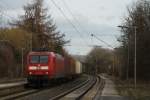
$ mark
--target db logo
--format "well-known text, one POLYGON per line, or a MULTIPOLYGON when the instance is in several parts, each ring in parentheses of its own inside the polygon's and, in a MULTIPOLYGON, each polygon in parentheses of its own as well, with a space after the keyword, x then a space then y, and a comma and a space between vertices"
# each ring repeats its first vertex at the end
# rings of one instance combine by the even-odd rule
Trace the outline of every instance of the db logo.
POLYGON ((39 71, 40 67, 40 64, 38 64, 37 68, 39 71))
POLYGON ((38 64, 38 67, 40 67, 40 64, 38 64))

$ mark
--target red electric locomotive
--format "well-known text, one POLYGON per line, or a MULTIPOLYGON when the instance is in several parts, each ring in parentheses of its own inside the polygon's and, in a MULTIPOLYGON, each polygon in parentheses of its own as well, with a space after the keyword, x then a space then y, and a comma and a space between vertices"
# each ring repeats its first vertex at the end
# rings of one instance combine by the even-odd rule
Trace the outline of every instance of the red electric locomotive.
POLYGON ((42 84, 49 81, 50 80, 54 79, 59 78, 65 77, 65 70, 64 63, 64 59, 61 55, 57 54, 56 54, 53 52, 48 52, 42 51, 44 52, 39 51, 41 52, 30 52, 27 57, 27 79, 29 83, 34 83, 40 85, 38 84, 42 84))

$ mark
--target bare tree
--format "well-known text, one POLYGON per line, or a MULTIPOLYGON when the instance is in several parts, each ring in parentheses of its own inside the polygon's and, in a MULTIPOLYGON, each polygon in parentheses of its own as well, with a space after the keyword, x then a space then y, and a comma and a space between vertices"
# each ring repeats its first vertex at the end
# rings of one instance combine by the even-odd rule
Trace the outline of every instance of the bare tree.
POLYGON ((90 70, 90 73, 106 73, 110 71, 112 69, 113 65, 113 52, 111 50, 98 47, 95 47, 95 48, 91 50, 91 51, 87 56, 87 57, 86 61, 88 70, 87 69, 88 73, 90 70))
POLYGON ((146 0, 141 0, 143 1, 139 1, 130 8, 128 8, 128 10, 129 16, 125 17, 124 19, 125 19, 122 25, 122 26, 126 26, 128 28, 124 28, 120 31, 122 31, 122 35, 119 40, 120 41, 122 45, 119 50, 121 50, 123 58, 122 63, 124 67, 121 68, 127 67, 128 53, 129 52, 130 59, 129 60, 129 77, 133 77, 134 76, 133 73, 134 59, 134 55, 135 47, 134 49, 135 43, 135 28, 133 27, 136 27, 136 38, 137 45, 136 43, 137 58, 136 56, 137 62, 137 78, 141 78, 141 79, 145 78, 145 79, 150 77, 149 70, 150 72, 150 68, 148 67, 150 64, 149 59, 150 55, 149 50, 150 52, 150 33, 149 35, 150 31, 150 1, 146 0), (129 50, 128 52, 128 48, 130 48, 129 50))

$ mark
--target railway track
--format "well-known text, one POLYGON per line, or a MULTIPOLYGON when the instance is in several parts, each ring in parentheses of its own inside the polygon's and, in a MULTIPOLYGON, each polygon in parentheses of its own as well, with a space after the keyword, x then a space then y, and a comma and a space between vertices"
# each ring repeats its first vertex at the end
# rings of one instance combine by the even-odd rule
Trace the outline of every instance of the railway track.
POLYGON ((84 84, 80 84, 80 85, 65 92, 55 97, 49 99, 52 100, 59 100, 57 99, 62 100, 69 100, 67 99, 71 100, 69 99, 78 100, 97 100, 95 99, 99 100, 96 98, 99 97, 101 94, 102 90, 104 86, 104 82, 105 83, 103 79, 100 78, 100 76, 94 77, 95 76, 91 77, 90 77, 89 81, 84 84))
POLYGON ((36 90, 32 89, 30 90, 20 91, 19 93, 17 92, 13 94, 11 94, 7 96, 1 97, 0 100, 13 100, 20 97, 25 96, 31 94, 36 93, 40 90, 36 90))
POLYGON ((24 81, 19 81, 21 82, 6 83, 0 84, 0 97, 8 95, 14 93, 26 90, 24 89, 24 85, 28 82, 24 81))
POLYGON ((93 84, 93 81, 95 84, 95 81, 93 77, 88 77, 90 78, 86 81, 82 83, 77 85, 77 86, 67 90, 67 91, 62 92, 61 94, 57 95, 54 97, 50 98, 50 100, 54 100, 63 99, 65 100, 66 98, 66 96, 71 95, 75 92, 77 92, 76 95, 73 96, 73 98, 80 98, 83 94, 84 96, 85 91, 84 90, 88 91, 93 84))
POLYGON ((94 99, 96 96, 102 94, 97 92, 101 92, 103 88, 103 83, 102 85, 103 81, 100 77, 101 76, 97 76, 95 85, 80 99, 87 100, 92 100, 90 99, 94 100, 94 99))
POLYGON ((103 89, 105 84, 105 81, 102 77, 101 79, 101 75, 98 76, 99 80, 99 85, 98 83, 95 87, 95 90, 97 86, 97 88, 96 92, 94 96, 92 96, 92 100, 99 100, 100 96, 101 96, 102 92, 103 89))
POLYGON ((0 97, 0 100, 35 100, 33 99, 37 100, 39 100, 37 99, 42 100, 38 98, 43 98, 44 100, 48 100, 48 98, 55 97, 53 96, 58 95, 58 91, 60 92, 64 91, 69 88, 72 88, 78 84, 83 83, 87 81, 88 81, 87 77, 84 76, 84 77, 79 78, 71 82, 65 83, 58 86, 58 85, 42 89, 26 89, 26 90, 14 93, 0 97), (63 91, 60 91, 61 90, 63 91))
POLYGON ((96 100, 101 93, 101 92, 103 88, 104 82, 98 75, 97 77, 93 76, 86 76, 79 78, 71 82, 70 82, 55 86, 46 88, 44 89, 28 89, 17 93, 11 94, 7 96, 1 97, 0 100, 59 100, 57 99, 63 100, 70 99, 79 100, 91 100, 91 98, 96 100), (88 98, 89 94, 93 94, 90 97, 89 96, 88 98))

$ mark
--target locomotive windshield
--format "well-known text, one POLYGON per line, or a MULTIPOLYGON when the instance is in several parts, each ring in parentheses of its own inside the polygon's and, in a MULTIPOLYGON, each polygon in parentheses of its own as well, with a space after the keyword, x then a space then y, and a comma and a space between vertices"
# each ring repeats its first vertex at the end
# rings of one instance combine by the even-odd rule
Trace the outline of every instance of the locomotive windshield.
POLYGON ((39 63, 39 56, 35 55, 33 56, 31 56, 30 64, 31 63, 35 64, 33 63, 39 63))
POLYGON ((42 63, 47 64, 48 62, 48 56, 42 55, 32 55, 31 58, 30 63, 34 64, 39 63, 41 63, 44 64, 42 63))
POLYGON ((48 63, 48 56, 40 56, 40 63, 48 63))

